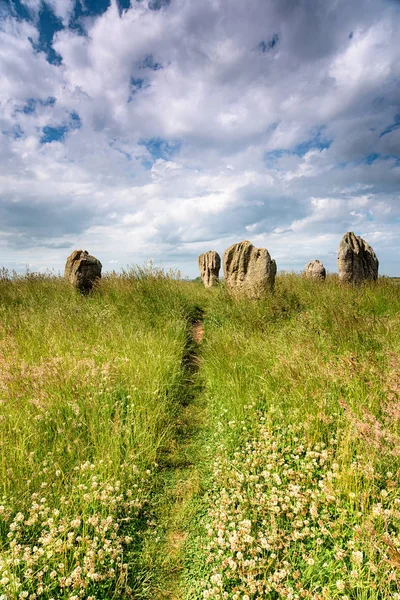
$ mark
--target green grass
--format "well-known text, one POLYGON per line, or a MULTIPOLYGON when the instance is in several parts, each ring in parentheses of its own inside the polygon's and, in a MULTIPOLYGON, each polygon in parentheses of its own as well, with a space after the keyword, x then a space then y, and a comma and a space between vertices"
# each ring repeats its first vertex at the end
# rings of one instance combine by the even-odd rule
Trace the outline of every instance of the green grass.
POLYGON ((278 277, 275 295, 264 302, 232 302, 221 289, 208 305, 202 371, 209 413, 210 462, 206 490, 189 540, 185 584, 187 598, 345 598, 370 599, 392 598, 399 592, 398 569, 400 562, 399 512, 399 440, 400 404, 399 400, 400 298, 395 284, 384 280, 358 289, 340 286, 334 276, 322 284, 289 275, 278 277))
POLYGON ((162 276, 138 272, 102 279, 101 288, 88 297, 82 296, 61 280, 31 277, 0 282, 0 390, 1 396, 0 441, 1 447, 0 478, 1 516, 0 543, 1 591, 9 598, 40 596, 46 598, 92 597, 96 599, 127 596, 141 591, 151 576, 143 548, 143 538, 153 514, 149 501, 154 492, 158 459, 172 443, 182 399, 186 386, 181 365, 186 351, 190 308, 179 289, 182 284, 162 276))
POLYGON ((387 279, 357 288, 342 286, 333 275, 323 285, 291 274, 278 276, 275 292, 264 301, 232 301, 223 286, 211 290, 150 269, 137 269, 104 278, 94 293, 84 298, 59 278, 29 276, 0 282, 0 598, 87 599, 158 598, 214 599, 295 598, 374 600, 399 597, 400 538, 399 534, 400 300, 397 282, 387 279), (191 322, 204 318, 205 338, 200 347, 191 338, 191 322))

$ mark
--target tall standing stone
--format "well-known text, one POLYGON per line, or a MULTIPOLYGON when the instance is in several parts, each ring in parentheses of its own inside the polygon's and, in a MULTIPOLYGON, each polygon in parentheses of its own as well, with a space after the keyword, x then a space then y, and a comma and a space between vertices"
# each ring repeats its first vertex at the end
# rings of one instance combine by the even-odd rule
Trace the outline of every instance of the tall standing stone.
POLYGON ((206 288, 207 287, 212 287, 218 284, 219 280, 219 273, 221 264, 221 260, 219 254, 215 251, 208 251, 208 252, 201 254, 198 259, 198 263, 201 277, 206 288))
POLYGON ((233 245, 224 252, 223 262, 224 266, 224 274, 227 288, 229 293, 237 297, 246 297, 254 299, 258 299, 264 297, 268 292, 273 290, 277 268, 275 261, 271 259, 270 255, 267 249, 263 248, 256 248, 248 241, 244 241, 233 245))
POLYGON ((340 281, 358 284, 365 280, 376 280, 378 277, 379 262, 372 247, 360 237, 351 232, 347 232, 343 237, 340 243, 338 254, 338 268, 340 281))
POLYGON ((87 292, 91 291, 96 281, 101 278, 102 263, 93 256, 89 255, 87 251, 79 250, 75 250, 68 258, 66 262, 64 276, 73 285, 82 292, 87 292))
POLYGON ((323 264, 320 260, 316 259, 305 265, 305 277, 308 279, 312 279, 324 281, 326 277, 326 270, 323 264))

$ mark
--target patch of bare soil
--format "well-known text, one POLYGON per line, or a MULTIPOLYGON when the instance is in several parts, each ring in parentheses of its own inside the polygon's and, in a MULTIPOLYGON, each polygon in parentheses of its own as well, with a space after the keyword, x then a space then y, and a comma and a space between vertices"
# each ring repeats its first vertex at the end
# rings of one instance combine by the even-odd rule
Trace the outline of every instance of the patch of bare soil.
POLYGON ((194 341, 198 344, 201 344, 203 340, 204 334, 204 326, 202 321, 194 321, 192 325, 192 337, 194 341))

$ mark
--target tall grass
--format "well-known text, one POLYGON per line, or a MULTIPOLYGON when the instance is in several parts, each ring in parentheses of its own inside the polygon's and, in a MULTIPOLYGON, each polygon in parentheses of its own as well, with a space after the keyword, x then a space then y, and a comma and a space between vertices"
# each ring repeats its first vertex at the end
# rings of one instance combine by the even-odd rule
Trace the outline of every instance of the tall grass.
POLYGON ((341 286, 334 276, 319 284, 291 274, 278 276, 275 293, 263 301, 232 301, 222 285, 210 290, 149 267, 106 276, 93 294, 83 297, 56 276, 0 277, 0 600, 29 599, 206 598, 241 600, 260 598, 300 598, 356 600, 399 599, 400 538, 399 534, 400 300, 398 284, 387 279, 357 288, 341 286), (200 349, 190 341, 190 322, 204 316, 205 336, 200 349), (183 551, 187 567, 180 580, 183 551))
POLYGON ((187 597, 247 599, 252 598, 394 598, 400 592, 398 568, 400 564, 399 509, 400 337, 400 298, 396 284, 383 280, 359 289, 341 286, 334 276, 322 284, 291 275, 278 277, 275 295, 262 302, 232 302, 222 290, 213 295, 207 310, 205 342, 203 346, 202 371, 208 403, 210 431, 208 489, 188 546, 187 597))
POLYGON ((100 598, 128 597, 141 588, 146 577, 141 556, 142 534, 151 513, 146 507, 152 491, 158 455, 170 442, 184 385, 181 366, 188 335, 188 307, 179 289, 182 283, 156 273, 137 270, 103 279, 98 289, 90 296, 82 296, 58 278, 27 277, 0 281, 0 514, 0 589, 4 598, 100 598))

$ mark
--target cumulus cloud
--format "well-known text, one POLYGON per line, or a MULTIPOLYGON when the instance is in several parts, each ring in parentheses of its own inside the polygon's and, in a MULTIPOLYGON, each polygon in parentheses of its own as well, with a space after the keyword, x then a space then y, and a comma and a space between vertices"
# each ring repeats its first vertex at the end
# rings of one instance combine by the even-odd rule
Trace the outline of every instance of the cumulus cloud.
POLYGON ((400 45, 400 10, 399 3, 362 0, 322 3, 316 0, 255 0, 249 4, 228 0, 112 3, 68 0, 11 0, 7 10, 0 11, 0 243, 3 265, 62 268, 67 248, 84 247, 110 265, 142 262, 148 257, 196 276, 196 254, 212 248, 221 252, 230 244, 245 238, 268 248, 282 269, 300 269, 309 260, 320 257, 330 270, 335 270, 337 246, 344 231, 353 230, 374 245, 384 273, 398 274, 400 147, 400 45))

